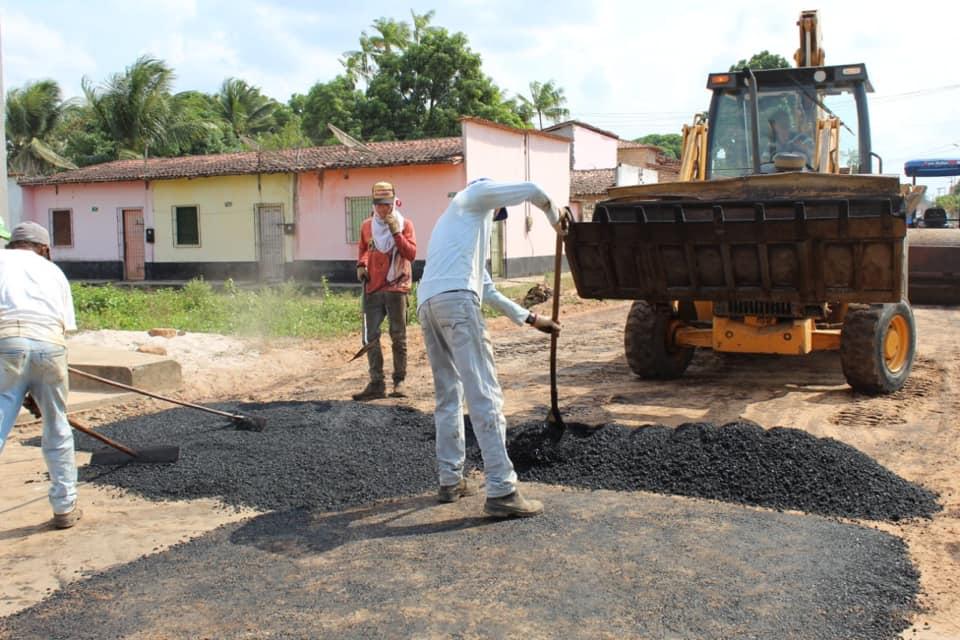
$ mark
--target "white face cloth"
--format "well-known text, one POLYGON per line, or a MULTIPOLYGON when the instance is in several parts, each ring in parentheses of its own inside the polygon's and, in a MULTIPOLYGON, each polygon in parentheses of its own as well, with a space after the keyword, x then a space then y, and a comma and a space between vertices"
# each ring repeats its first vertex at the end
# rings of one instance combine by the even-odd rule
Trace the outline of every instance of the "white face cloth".
MULTIPOLYGON (((377 251, 391 255, 391 264, 387 274, 387 283, 393 283, 398 277, 398 264, 400 257, 396 247, 393 235, 390 231, 389 226, 374 212, 372 224, 372 234, 374 245, 377 251)), ((400 229, 402 233, 404 226, 404 219, 400 211, 394 206, 393 213, 398 223, 400 229)))

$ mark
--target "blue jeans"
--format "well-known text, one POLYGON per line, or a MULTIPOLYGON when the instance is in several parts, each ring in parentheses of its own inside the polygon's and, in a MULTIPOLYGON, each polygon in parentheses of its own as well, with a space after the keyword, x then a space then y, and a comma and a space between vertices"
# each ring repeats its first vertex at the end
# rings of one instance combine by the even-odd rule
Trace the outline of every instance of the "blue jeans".
POLYGON ((49 497, 54 513, 68 513, 73 509, 76 501, 77 470, 75 461, 73 432, 67 421, 66 402, 68 391, 68 378, 66 348, 55 344, 21 337, 0 338, 0 454, 15 422, 25 396, 29 391, 43 414, 42 449, 51 481, 49 497))
POLYGON ((465 397, 474 433, 482 452, 487 497, 493 498, 507 496, 516 490, 517 477, 505 446, 506 422, 503 412, 503 394, 497 378, 492 349, 477 296, 472 291, 450 291, 433 296, 420 307, 418 315, 424 336, 424 343, 433 374, 436 400, 435 419, 439 481, 442 486, 456 485, 462 477, 465 460, 465 439, 463 415, 461 405, 465 397))

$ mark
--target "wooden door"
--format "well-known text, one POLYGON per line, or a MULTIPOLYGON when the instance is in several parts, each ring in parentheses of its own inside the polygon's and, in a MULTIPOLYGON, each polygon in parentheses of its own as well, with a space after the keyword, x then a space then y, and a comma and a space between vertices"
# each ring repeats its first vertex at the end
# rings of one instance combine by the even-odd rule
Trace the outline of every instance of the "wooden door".
POLYGON ((260 280, 266 282, 281 282, 284 277, 283 232, 283 220, 282 209, 280 205, 259 205, 258 210, 259 268, 260 280))
POLYGON ((145 231, 144 218, 142 209, 122 209, 123 226, 124 274, 124 280, 145 280, 145 231))

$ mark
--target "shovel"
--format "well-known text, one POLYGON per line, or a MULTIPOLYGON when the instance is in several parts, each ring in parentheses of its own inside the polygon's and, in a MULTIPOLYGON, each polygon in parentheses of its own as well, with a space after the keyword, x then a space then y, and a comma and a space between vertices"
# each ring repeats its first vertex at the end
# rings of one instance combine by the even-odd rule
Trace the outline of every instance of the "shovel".
POLYGON ((368 342, 367 333, 367 326, 365 310, 366 302, 366 287, 367 281, 363 280, 361 283, 361 305, 362 327, 362 348, 347 362, 352 362, 368 352, 374 345, 374 343, 368 342))
MULTIPOLYGON (((561 439, 566 429, 558 407, 558 396, 556 366, 558 336, 555 332, 551 332, 550 359, 550 380, 551 406, 545 421, 545 435, 551 442, 556 443, 561 439)), ((561 273, 563 246, 563 237, 561 233, 557 233, 554 267, 554 284, 551 319, 557 323, 559 316, 559 307, 561 280, 561 273)), ((561 217, 560 221, 565 231, 568 221, 566 211, 561 217)))

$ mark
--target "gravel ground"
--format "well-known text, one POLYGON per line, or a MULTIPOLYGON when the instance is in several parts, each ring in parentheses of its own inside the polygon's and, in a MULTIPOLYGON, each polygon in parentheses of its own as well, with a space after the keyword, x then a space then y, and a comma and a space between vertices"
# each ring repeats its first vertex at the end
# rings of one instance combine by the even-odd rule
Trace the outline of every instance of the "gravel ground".
POLYGON ((649 638, 847 640, 892 640, 905 625, 917 588, 917 578, 901 540, 878 531, 821 518, 641 493, 581 491, 534 485, 527 488, 549 505, 546 515, 528 520, 495 522, 478 517, 480 498, 438 506, 431 496, 403 499, 330 514, 300 509, 266 514, 63 588, 45 602, 0 621, 0 637, 21 640, 133 638, 649 638))
POLYGON ((744 421, 718 426, 708 423, 688 423, 675 428, 656 425, 633 429, 610 424, 590 433, 570 433, 555 445, 543 441, 540 424, 526 424, 512 431, 508 448, 519 474, 523 479, 595 489, 643 490, 835 516, 895 521, 916 517, 929 517, 941 509, 935 494, 903 479, 858 450, 833 439, 815 437, 802 430, 778 427, 767 430, 752 422, 744 421))

